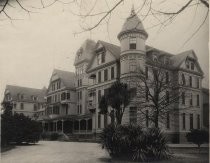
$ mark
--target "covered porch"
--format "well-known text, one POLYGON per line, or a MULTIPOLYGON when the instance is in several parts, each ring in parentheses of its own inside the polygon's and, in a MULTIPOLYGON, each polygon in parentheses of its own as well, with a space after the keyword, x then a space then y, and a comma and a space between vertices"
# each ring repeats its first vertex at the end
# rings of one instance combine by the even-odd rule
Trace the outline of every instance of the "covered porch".
POLYGON ((67 134, 83 134, 92 133, 93 128, 92 127, 92 116, 90 115, 85 115, 81 116, 72 116, 58 117, 54 119, 46 119, 41 121, 42 125, 43 132, 61 132, 67 134))

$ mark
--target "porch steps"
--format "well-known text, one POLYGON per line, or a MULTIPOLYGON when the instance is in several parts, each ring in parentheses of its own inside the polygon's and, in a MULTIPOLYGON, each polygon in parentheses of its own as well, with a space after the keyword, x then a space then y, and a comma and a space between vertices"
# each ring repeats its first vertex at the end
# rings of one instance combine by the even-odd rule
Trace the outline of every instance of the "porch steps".
POLYGON ((100 142, 100 139, 98 135, 95 137, 95 135, 91 134, 86 134, 88 135, 84 134, 67 134, 68 138, 69 136, 69 141, 73 142, 77 141, 75 142, 100 142))

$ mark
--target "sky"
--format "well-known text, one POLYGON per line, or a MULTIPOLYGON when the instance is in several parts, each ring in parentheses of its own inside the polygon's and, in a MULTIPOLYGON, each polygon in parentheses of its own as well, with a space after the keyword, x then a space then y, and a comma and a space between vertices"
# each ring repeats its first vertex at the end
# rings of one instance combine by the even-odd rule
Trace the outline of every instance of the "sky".
MULTIPOLYGON (((87 38, 95 40, 103 40, 114 44, 119 45, 117 35, 121 29, 125 19, 129 16, 132 5, 137 10, 141 4, 136 0, 128 0, 123 3, 112 13, 107 25, 105 20, 91 32, 84 32, 75 35, 75 32, 81 32, 83 27, 92 26, 101 18, 98 16, 85 18, 75 15, 79 13, 88 12, 94 0, 85 1, 81 6, 71 4, 65 4, 57 3, 45 9, 35 9, 36 12, 30 14, 30 16, 19 8, 8 9, 9 13, 19 20, 0 19, 0 100, 2 99, 6 84, 37 88, 47 87, 49 83, 50 77, 54 68, 70 71, 74 72, 74 60, 76 52, 87 38)), ((209 27, 209 17, 200 30, 185 44, 184 44, 193 34, 202 22, 207 11, 205 7, 201 5, 198 7, 191 7, 174 19, 172 23, 163 28, 158 27, 150 28, 156 24, 154 18, 148 17, 146 20, 142 15, 146 13, 146 10, 138 14, 143 21, 144 26, 149 35, 146 44, 171 53, 176 54, 186 50, 193 49, 198 57, 198 60, 205 75, 203 82, 203 87, 208 87, 209 69, 209 54, 208 47, 209 33, 208 31, 209 27)), ((116 4, 117 0, 107 0, 108 4, 100 0, 95 6, 94 12, 100 12, 116 4)), ((184 1, 178 1, 159 7, 165 11, 177 10, 184 1)), ((26 6, 38 6, 31 1, 28 0, 26 6)))

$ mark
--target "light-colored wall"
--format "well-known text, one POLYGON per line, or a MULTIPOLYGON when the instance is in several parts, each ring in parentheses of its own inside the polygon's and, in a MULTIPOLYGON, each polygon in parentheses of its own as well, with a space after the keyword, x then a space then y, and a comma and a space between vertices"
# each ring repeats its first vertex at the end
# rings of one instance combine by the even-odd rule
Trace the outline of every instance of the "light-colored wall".
POLYGON ((13 114, 14 112, 18 113, 22 113, 26 116, 32 117, 37 111, 34 111, 34 104, 38 104, 37 103, 33 103, 23 102, 15 102, 16 104, 16 108, 13 108, 13 114), (21 103, 23 103, 24 107, 24 109, 21 109, 21 103))
POLYGON ((120 40, 121 48, 121 52, 123 52, 129 50, 129 45, 130 41, 129 38, 132 37, 136 37, 137 39, 136 50, 139 50, 144 52, 146 51, 145 46, 145 36, 144 36, 141 34, 133 33, 135 34, 129 34, 122 36, 120 40))

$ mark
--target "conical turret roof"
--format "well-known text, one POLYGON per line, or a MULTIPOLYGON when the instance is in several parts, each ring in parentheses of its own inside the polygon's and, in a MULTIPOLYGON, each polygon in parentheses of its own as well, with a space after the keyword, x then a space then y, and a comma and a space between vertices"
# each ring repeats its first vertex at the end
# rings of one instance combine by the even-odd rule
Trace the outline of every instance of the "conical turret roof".
POLYGON ((136 32, 143 33, 147 38, 148 36, 148 35, 144 28, 144 27, 141 21, 137 15, 134 10, 134 8, 131 9, 131 13, 130 15, 126 20, 124 23, 122 28, 119 34, 118 35, 118 39, 120 38, 122 34, 130 32, 136 32))

